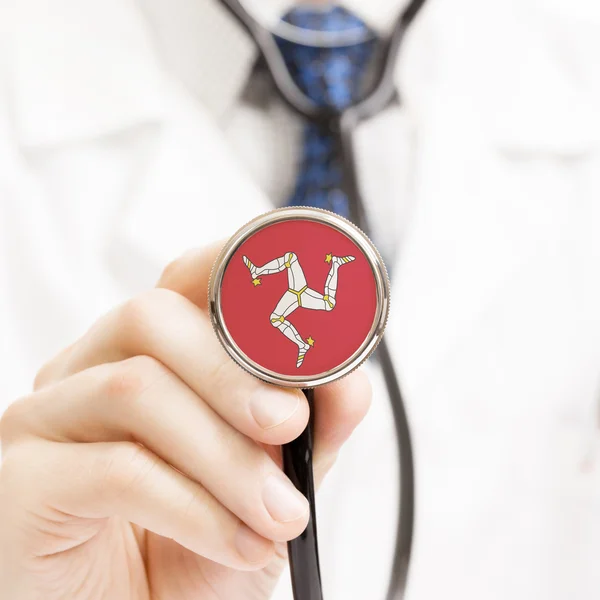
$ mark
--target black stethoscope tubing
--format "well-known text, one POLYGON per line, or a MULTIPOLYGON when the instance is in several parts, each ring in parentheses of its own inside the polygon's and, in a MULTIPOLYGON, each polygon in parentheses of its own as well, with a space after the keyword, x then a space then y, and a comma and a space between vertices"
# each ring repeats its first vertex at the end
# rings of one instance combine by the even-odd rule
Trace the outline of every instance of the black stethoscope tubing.
MULTIPOLYGON (((317 105, 300 90, 293 80, 284 62, 272 32, 260 24, 244 7, 240 0, 221 0, 222 4, 229 10, 252 37, 276 89, 284 101, 296 112, 306 119, 329 126, 338 139, 343 160, 344 178, 343 186, 349 200, 352 221, 369 236, 370 230, 367 211, 360 192, 353 140, 353 134, 358 124, 378 114, 392 104, 400 101, 394 78, 400 48, 407 29, 427 0, 412 0, 398 17, 383 49, 382 58, 374 85, 364 98, 340 113, 317 105)), ((387 596, 387 600, 396 600, 403 597, 406 587, 413 535, 415 507, 415 483, 412 444, 409 425, 399 381, 385 336, 376 350, 392 406, 398 444, 400 494, 396 546, 387 596)), ((307 528, 301 536, 288 544, 293 589, 295 600, 323 600, 318 552, 312 464, 312 423, 297 440, 283 447, 284 469, 297 488, 308 498, 311 506, 311 517, 307 528)), ((307 389, 306 394, 312 411, 313 392, 307 389)))

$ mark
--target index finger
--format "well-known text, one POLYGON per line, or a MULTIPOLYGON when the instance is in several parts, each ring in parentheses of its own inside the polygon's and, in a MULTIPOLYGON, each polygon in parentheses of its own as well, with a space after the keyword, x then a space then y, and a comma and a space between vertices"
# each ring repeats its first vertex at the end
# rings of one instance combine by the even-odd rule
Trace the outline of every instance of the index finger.
POLYGON ((225 243, 224 240, 214 243, 209 246, 190 250, 169 264, 164 270, 158 282, 157 287, 171 290, 183 296, 204 310, 208 310, 208 284, 213 265, 225 243))
MULTIPOLYGON (((205 312, 208 307, 208 284, 213 265, 225 241, 218 241, 206 247, 191 249, 167 265, 155 287, 171 290, 186 298, 205 312)), ((68 364, 73 354, 78 351, 80 339, 65 348, 40 368, 35 378, 33 389, 38 389, 57 378, 65 376, 65 365, 68 364)), ((99 363, 96 361, 86 366, 99 363)))

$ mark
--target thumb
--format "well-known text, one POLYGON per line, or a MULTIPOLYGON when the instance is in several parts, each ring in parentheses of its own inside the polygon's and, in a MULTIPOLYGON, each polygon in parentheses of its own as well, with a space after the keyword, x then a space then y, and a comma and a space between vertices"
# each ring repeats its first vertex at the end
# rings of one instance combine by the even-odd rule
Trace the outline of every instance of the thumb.
POLYGON ((316 389, 314 406, 315 410, 314 431, 315 446, 313 457, 313 464, 315 483, 318 487, 336 461, 339 451, 366 415, 371 404, 372 393, 370 381, 366 374, 362 370, 358 370, 342 379, 316 389))

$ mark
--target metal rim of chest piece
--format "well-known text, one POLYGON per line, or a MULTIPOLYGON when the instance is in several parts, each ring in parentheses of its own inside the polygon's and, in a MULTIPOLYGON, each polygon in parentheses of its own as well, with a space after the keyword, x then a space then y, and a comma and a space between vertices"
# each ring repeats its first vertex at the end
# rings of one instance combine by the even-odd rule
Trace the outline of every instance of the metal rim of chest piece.
POLYGON ((382 257, 372 242, 361 230, 348 220, 326 210, 309 207, 287 207, 277 209, 260 215, 243 226, 229 239, 221 250, 213 266, 208 287, 208 298, 210 318, 216 334, 225 350, 238 365, 261 380, 284 387, 311 388, 330 383, 347 375, 360 366, 373 352, 382 338, 389 314, 390 296, 390 283, 382 257), (265 368, 250 358, 240 349, 227 328, 221 306, 221 288, 225 272, 232 257, 244 242, 266 227, 289 220, 299 220, 312 221, 330 226, 350 239, 361 251, 368 262, 374 277, 376 293, 376 307, 375 316, 369 332, 362 344, 349 358, 331 370, 313 375, 295 376, 278 373, 265 368))

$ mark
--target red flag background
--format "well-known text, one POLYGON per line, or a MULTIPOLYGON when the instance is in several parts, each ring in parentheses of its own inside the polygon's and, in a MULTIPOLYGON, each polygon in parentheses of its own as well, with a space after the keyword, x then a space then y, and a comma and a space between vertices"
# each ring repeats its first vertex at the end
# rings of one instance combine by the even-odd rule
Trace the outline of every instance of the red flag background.
POLYGON ((355 243, 342 233, 325 224, 304 220, 293 220, 273 224, 260 230, 242 244, 235 253, 226 268, 222 282, 221 303, 225 325, 240 348, 247 356, 263 367, 284 375, 304 375, 311 376, 327 372, 347 360, 364 342, 374 321, 377 301, 375 279, 368 261, 355 243), (335 308, 331 311, 316 311, 300 307, 288 317, 304 340, 311 336, 315 341, 300 368, 295 368, 299 348, 270 323, 270 315, 288 287, 287 269, 277 274, 260 276, 261 285, 255 287, 248 269, 241 258, 244 254, 258 267, 286 253, 293 252, 298 256, 309 287, 323 294, 324 285, 331 266, 325 260, 327 254, 338 256, 353 255, 357 260, 341 266, 338 272, 338 288, 335 308))

